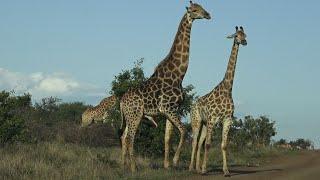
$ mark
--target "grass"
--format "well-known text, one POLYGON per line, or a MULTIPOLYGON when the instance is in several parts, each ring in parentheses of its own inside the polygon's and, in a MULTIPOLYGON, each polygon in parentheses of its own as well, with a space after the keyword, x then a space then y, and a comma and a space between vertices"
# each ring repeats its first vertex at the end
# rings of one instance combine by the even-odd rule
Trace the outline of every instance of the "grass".
MULTIPOLYGON (((163 159, 149 159, 141 156, 137 157, 138 173, 133 175, 123 171, 120 165, 119 159, 121 151, 119 147, 107 148, 93 148, 71 144, 66 144, 55 142, 57 143, 23 144, 16 144, 10 145, 0 148, 0 179, 89 179, 176 179, 192 175, 187 169, 190 157, 189 151, 182 153, 180 167, 176 170, 163 170, 162 165, 163 159)), ((283 150, 272 148, 261 148, 258 150, 251 150, 233 151, 229 153, 229 165, 255 165, 267 162, 268 158, 287 153, 287 150, 283 150)), ((214 148, 210 153, 209 169, 221 165, 222 161, 220 150, 214 148)))

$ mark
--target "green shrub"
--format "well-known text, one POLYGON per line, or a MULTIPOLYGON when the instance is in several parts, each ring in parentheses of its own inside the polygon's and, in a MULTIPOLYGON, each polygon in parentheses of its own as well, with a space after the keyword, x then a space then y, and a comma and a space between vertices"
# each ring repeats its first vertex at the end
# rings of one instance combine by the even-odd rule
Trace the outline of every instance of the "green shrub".
POLYGON ((0 144, 3 144, 16 141, 18 140, 22 140, 25 129, 25 124, 26 112, 31 106, 31 97, 28 93, 22 96, 14 96, 14 92, 8 92, 2 91, 0 94, 0 144))

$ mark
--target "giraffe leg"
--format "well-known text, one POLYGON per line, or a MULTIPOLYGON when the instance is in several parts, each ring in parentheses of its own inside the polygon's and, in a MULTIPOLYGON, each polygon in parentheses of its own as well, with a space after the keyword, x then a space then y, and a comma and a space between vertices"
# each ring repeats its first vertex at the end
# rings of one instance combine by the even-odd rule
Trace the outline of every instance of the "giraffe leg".
POLYGON ((207 126, 207 131, 205 145, 205 149, 204 156, 202 164, 202 169, 201 173, 204 174, 207 172, 207 165, 209 150, 211 145, 211 141, 213 129, 216 122, 216 119, 211 120, 213 121, 208 121, 207 126))
POLYGON ((232 125, 232 119, 230 118, 228 118, 224 120, 223 125, 222 140, 221 147, 223 159, 223 166, 224 176, 226 177, 230 177, 230 174, 228 170, 227 161, 227 155, 226 155, 228 134, 230 129, 231 123, 232 125))
POLYGON ((176 152, 173 159, 173 166, 176 167, 179 159, 183 143, 184 143, 185 136, 185 132, 186 132, 185 128, 179 117, 173 112, 168 112, 166 114, 172 124, 177 127, 180 133, 180 137, 179 144, 177 148, 176 152))
POLYGON ((173 124, 168 120, 166 120, 166 124, 165 137, 165 151, 164 168, 167 169, 168 169, 170 165, 169 159, 170 145, 170 140, 173 129, 173 124))
POLYGON ((201 162, 201 150, 203 146, 203 144, 206 138, 207 130, 207 129, 206 125, 203 125, 201 130, 201 134, 198 144, 197 156, 196 161, 196 171, 200 173, 201 173, 200 162, 201 164, 200 160, 201 162))
POLYGON ((122 147, 122 151, 121 162, 123 169, 125 169, 125 167, 127 160, 126 158, 128 149, 128 144, 127 137, 128 131, 128 127, 126 127, 124 132, 121 138, 122 147))
MULTIPOLYGON (((123 108, 123 116, 125 120, 126 124, 126 127, 124 135, 122 137, 122 141, 124 145, 123 149, 126 150, 129 157, 130 168, 132 173, 136 172, 136 167, 134 155, 134 140, 137 129, 143 116, 143 107, 141 102, 135 102, 133 107, 128 105, 121 108, 123 108)), ((123 154, 126 155, 126 153, 123 154)))
POLYGON ((191 159, 189 167, 189 171, 193 171, 194 167, 194 162, 195 156, 197 149, 201 148, 201 146, 198 146, 198 138, 199 132, 201 128, 201 120, 197 109, 196 108, 192 108, 191 113, 191 118, 192 134, 193 138, 192 143, 192 150, 191 159))
POLYGON ((128 132, 129 132, 127 138, 129 142, 128 145, 128 149, 130 165, 131 171, 132 173, 136 172, 136 164, 134 156, 134 140, 137 129, 141 120, 142 116, 136 119, 135 119, 134 123, 130 123, 129 125, 128 132))

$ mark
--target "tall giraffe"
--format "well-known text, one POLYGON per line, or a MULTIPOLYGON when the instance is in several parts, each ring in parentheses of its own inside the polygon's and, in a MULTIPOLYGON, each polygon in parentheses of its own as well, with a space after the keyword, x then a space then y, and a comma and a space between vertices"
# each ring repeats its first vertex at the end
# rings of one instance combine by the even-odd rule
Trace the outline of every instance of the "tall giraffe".
MULTIPOLYGON (((114 94, 113 96, 107 97, 101 100, 99 104, 96 106, 87 108, 82 114, 81 127, 85 127, 88 126, 93 123, 99 122, 103 122, 108 119, 110 110, 116 106, 118 99, 114 94)), ((144 118, 150 121, 156 128, 157 126, 157 124, 152 117, 147 116, 143 116, 146 117, 144 118)), ((111 122, 111 126, 114 128, 113 122, 111 122)))
POLYGON ((211 19, 210 14, 199 5, 190 1, 190 6, 189 6, 181 21, 171 49, 169 53, 164 60, 162 60, 156 68, 153 74, 141 87, 129 91, 121 98, 120 107, 123 119, 126 126, 122 138, 122 158, 123 166, 125 165, 127 153, 128 154, 131 171, 135 172, 135 162, 133 154, 133 147, 135 135, 141 119, 145 115, 154 116, 160 113, 164 114, 167 118, 166 124, 165 145, 165 154, 164 167, 169 168, 169 141, 173 129, 173 125, 179 129, 180 133, 180 141, 173 160, 174 166, 176 166, 178 161, 185 134, 185 128, 182 123, 178 114, 178 109, 183 99, 182 82, 188 67, 189 59, 190 36, 192 24, 195 19, 211 19))
POLYGON ((191 123, 193 135, 192 150, 191 160, 189 168, 190 172, 194 167, 194 160, 196 151, 197 151, 196 170, 200 173, 200 154, 202 145, 205 139, 205 150, 203 162, 202 167, 202 173, 206 173, 207 162, 208 158, 208 153, 211 143, 211 139, 213 130, 216 124, 222 121, 223 125, 222 140, 221 147, 223 158, 223 170, 225 176, 230 176, 227 165, 226 154, 227 143, 228 133, 233 120, 234 107, 232 95, 232 90, 233 84, 236 65, 237 57, 240 44, 245 46, 247 45, 246 36, 242 27, 241 26, 239 30, 236 26, 236 33, 227 37, 234 39, 231 54, 226 72, 224 78, 211 92, 200 98, 197 101, 193 106, 191 110, 191 123), (198 138, 200 131, 201 133, 200 138, 198 143, 198 138))

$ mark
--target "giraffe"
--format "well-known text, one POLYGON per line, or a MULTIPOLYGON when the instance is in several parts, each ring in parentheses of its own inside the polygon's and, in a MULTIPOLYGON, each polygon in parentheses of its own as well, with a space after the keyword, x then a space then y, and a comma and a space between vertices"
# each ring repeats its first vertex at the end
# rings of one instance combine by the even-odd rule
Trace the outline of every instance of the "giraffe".
MULTIPOLYGON (((109 115, 110 110, 116 106, 118 99, 115 95, 112 95, 112 96, 102 99, 100 103, 96 106, 94 107, 90 107, 85 110, 82 115, 81 126, 82 127, 86 127, 95 122, 102 122, 106 121, 109 115)), ((157 124, 152 117, 148 116, 143 116, 147 119, 156 127, 158 126, 157 124)), ((111 126, 114 128, 115 128, 113 122, 111 122, 111 126)))
POLYGON ((101 100, 101 101, 98 105, 94 107, 90 107, 86 109, 82 115, 82 119, 81 126, 84 127, 88 126, 89 125, 94 122, 102 122, 106 120, 107 119, 109 110, 115 106, 117 101, 117 99, 115 95, 112 96, 108 97, 107 97, 101 100))
POLYGON ((181 21, 171 49, 169 53, 158 65, 149 79, 138 88, 132 89, 124 94, 120 102, 120 106, 122 117, 125 127, 122 137, 122 162, 124 167, 127 161, 126 157, 128 154, 131 172, 135 172, 136 168, 134 159, 133 150, 134 138, 141 119, 145 115, 154 116, 160 113, 167 117, 166 123, 165 142, 165 152, 164 167, 169 168, 169 143, 172 132, 174 126, 177 127, 180 133, 180 141, 173 160, 174 167, 176 166, 178 161, 185 134, 185 128, 178 114, 178 108, 183 99, 182 82, 188 67, 189 59, 190 35, 193 21, 197 19, 211 19, 210 14, 199 5, 190 1, 190 6, 186 7, 187 11, 184 15, 181 21))
POLYGON ((209 93, 202 97, 197 100, 192 107, 191 112, 191 122, 193 138, 192 147, 192 152, 190 165, 188 170, 192 171, 194 167, 194 160, 196 151, 197 151, 196 170, 202 173, 206 173, 207 162, 208 158, 208 152, 211 144, 211 140, 213 129, 217 123, 222 122, 223 126, 221 149, 223 157, 223 170, 225 176, 230 176, 227 165, 226 154, 227 143, 228 133, 232 122, 234 110, 234 106, 232 96, 232 90, 235 71, 238 52, 240 44, 244 46, 247 45, 246 36, 244 32, 243 27, 236 27, 236 33, 227 37, 230 39, 234 39, 231 54, 226 72, 224 77, 222 81, 209 93), (200 169, 200 154, 202 145, 205 139, 205 150, 203 162, 202 167, 202 172, 200 169), (201 132, 199 142, 198 139, 199 133, 201 132))

